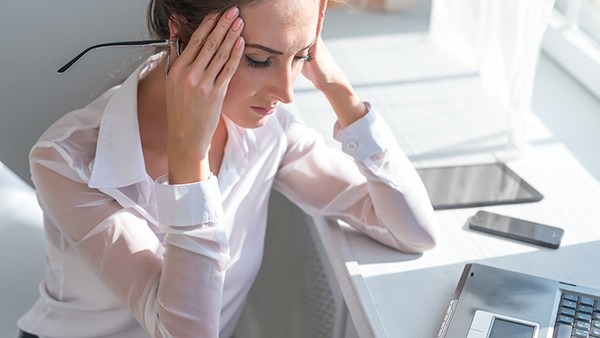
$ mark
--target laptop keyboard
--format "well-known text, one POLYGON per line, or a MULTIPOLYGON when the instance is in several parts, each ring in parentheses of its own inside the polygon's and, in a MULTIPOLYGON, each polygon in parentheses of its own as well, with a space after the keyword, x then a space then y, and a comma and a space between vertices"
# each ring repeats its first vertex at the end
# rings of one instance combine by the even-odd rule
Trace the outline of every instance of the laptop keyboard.
POLYGON ((562 294, 555 326, 554 338, 600 338, 600 298, 568 292, 562 294))

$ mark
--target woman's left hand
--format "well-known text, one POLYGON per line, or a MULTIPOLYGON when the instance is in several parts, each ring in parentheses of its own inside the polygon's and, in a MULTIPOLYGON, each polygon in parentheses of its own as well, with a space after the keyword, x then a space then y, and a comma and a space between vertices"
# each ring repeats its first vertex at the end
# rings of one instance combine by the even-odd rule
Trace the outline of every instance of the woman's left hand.
POLYGON ((313 58, 310 62, 305 63, 302 70, 302 74, 319 90, 326 96, 337 116, 339 121, 343 127, 347 126, 364 116, 367 112, 367 108, 355 92, 343 71, 338 65, 326 47, 324 42, 320 35, 324 16, 323 12, 319 18, 316 42, 309 48, 309 54, 313 58))
POLYGON ((333 58, 327 49, 320 35, 319 34, 314 45, 309 50, 309 54, 313 59, 309 62, 305 63, 302 70, 302 74, 313 83, 316 88, 320 90, 326 90, 328 84, 333 84, 337 83, 342 84, 348 83, 345 75, 333 58))

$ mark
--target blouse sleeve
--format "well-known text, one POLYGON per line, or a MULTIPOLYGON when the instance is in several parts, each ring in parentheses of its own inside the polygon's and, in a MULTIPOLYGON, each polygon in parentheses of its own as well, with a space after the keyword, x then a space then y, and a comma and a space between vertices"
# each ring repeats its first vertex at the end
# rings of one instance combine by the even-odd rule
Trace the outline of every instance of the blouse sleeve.
POLYGON ((342 151, 326 145, 320 136, 310 129, 296 121, 291 121, 285 126, 288 143, 288 149, 277 176, 275 187, 300 207, 311 215, 341 219, 360 231, 384 244, 405 252, 421 252, 432 248, 435 244, 438 222, 421 179, 407 157, 399 147, 395 138, 387 125, 375 111, 370 109, 367 115, 343 129, 336 123, 334 133, 336 140, 340 141, 342 151))
POLYGON ((218 337, 224 272, 228 257, 228 248, 220 222, 222 213, 218 185, 214 177, 209 181, 182 186, 156 185, 159 207, 163 211, 160 216, 164 221, 161 226, 166 232, 165 241, 161 243, 145 219, 132 208, 123 208, 114 199, 98 190, 90 188, 70 166, 71 159, 55 146, 38 146, 32 150, 31 157, 32 176, 41 206, 47 219, 55 225, 66 240, 85 260, 109 289, 126 303, 134 317, 154 337, 218 337), (195 198, 195 207, 191 208, 189 202, 195 198))

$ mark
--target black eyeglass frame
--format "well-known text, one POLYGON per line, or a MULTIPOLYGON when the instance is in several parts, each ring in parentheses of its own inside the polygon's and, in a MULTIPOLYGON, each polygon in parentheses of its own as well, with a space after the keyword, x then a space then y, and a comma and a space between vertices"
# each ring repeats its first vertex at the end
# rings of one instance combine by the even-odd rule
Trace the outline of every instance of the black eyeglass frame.
POLYGON ((99 44, 91 46, 84 50, 68 62, 65 65, 58 69, 57 73, 62 74, 66 73, 69 70, 84 56, 91 51, 102 48, 113 47, 168 47, 174 43, 176 47, 176 50, 178 57, 181 53, 182 47, 182 43, 180 39, 167 39, 165 40, 146 40, 130 41, 112 42, 99 44))

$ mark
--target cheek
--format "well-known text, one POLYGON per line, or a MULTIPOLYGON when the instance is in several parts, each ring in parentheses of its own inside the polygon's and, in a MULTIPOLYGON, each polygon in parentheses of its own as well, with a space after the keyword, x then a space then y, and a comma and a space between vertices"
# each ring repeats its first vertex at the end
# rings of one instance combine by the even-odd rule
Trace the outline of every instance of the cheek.
POLYGON ((295 63, 292 69, 292 78, 294 84, 296 80, 297 80, 302 71, 304 63, 305 62, 299 61, 295 63))
POLYGON ((248 69, 244 69, 245 65, 241 64, 230 81, 226 93, 223 104, 223 112, 229 116, 231 112, 237 112, 241 106, 244 106, 244 102, 252 98, 259 90, 259 81, 254 73, 254 75, 248 69))
POLYGON ((248 77, 244 73, 243 69, 238 69, 230 81, 228 87, 225 99, 226 103, 229 101, 234 101, 245 95, 248 90, 249 85, 248 77))

